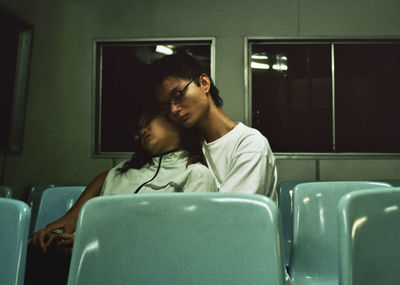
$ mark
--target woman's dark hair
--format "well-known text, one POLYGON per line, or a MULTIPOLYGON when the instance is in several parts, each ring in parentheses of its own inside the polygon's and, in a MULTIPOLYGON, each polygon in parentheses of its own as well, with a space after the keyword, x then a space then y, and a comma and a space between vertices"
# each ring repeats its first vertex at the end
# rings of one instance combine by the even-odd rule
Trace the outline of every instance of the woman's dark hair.
MULTIPOLYGON (((139 134, 141 129, 149 124, 153 119, 159 115, 159 114, 153 111, 146 110, 141 116, 138 123, 137 123, 135 139, 135 151, 131 157, 131 159, 124 164, 121 168, 117 169, 120 174, 124 173, 131 169, 139 169, 152 160, 153 155, 146 151, 142 145, 139 134)), ((201 145, 201 138, 200 131, 195 127, 190 129, 186 129, 179 127, 180 132, 181 136, 181 140, 182 150, 187 150, 189 156, 187 165, 194 163, 200 162, 205 164, 205 160, 202 152, 201 145)))
POLYGON ((214 84, 209 73, 208 69, 200 64, 195 58, 188 54, 184 53, 176 53, 176 54, 164 56, 164 57, 160 59, 155 61, 152 65, 151 70, 151 79, 154 83, 155 88, 160 85, 164 79, 170 76, 189 80, 193 79, 197 86, 201 86, 199 80, 200 75, 204 73, 208 75, 211 81, 210 90, 210 94, 215 103, 216 107, 222 107, 223 103, 222 99, 219 95, 219 91, 214 84))

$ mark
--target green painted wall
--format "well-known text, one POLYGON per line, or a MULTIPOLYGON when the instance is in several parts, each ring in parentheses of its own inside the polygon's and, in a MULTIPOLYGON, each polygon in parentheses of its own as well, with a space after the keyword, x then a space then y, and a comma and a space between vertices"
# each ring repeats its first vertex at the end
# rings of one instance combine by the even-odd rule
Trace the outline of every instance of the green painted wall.
MULTIPOLYGON (((244 37, 258 36, 317 37, 351 37, 400 36, 400 19, 398 15, 400 0, 340 0, 332 1, 310 0, 241 0, 223 1, 207 0, 199 1, 125 0, 121 1, 97 0, 0 0, 0 4, 35 26, 32 59, 23 151, 21 155, 8 155, 3 169, 5 156, 0 157, 0 169, 4 175, 3 183, 13 188, 16 198, 23 199, 26 195, 26 187, 31 184, 44 183, 88 183, 97 173, 112 166, 112 159, 96 159, 92 157, 93 112, 92 73, 93 38, 151 38, 212 36, 216 38, 216 83, 225 102, 224 109, 235 120, 244 121, 244 37)), ((399 178, 400 160, 320 160, 319 175, 321 179, 362 179, 399 178)), ((316 179, 316 160, 278 160, 280 180, 297 179, 316 179)))

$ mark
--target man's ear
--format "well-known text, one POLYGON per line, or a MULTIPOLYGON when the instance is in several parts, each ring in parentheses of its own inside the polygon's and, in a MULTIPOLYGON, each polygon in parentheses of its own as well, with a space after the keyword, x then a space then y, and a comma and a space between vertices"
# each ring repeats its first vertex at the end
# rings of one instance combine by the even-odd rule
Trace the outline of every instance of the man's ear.
POLYGON ((209 76, 207 74, 203 73, 202 73, 199 78, 200 88, 206 93, 208 93, 210 90, 211 84, 211 80, 209 76))

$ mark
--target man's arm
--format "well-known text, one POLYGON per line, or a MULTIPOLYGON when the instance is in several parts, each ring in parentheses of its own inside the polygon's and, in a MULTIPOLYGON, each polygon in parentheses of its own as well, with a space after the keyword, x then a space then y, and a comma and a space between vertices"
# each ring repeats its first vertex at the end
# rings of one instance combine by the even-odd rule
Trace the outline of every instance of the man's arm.
POLYGON ((199 163, 196 165, 189 166, 192 167, 189 177, 185 185, 184 186, 184 192, 218 192, 218 189, 216 185, 214 177, 212 175, 211 171, 206 167, 199 163))
POLYGON ((233 192, 253 194, 261 194, 267 196, 275 201, 277 200, 276 189, 277 172, 275 166, 274 159, 269 157, 264 151, 254 151, 252 152, 245 152, 238 154, 232 162, 232 165, 226 178, 219 190, 221 192, 233 192))
POLYGON ((48 225, 43 229, 33 234, 29 241, 33 245, 41 247, 44 252, 48 246, 52 241, 56 235, 52 234, 52 231, 57 230, 62 230, 63 233, 71 234, 75 231, 77 219, 81 208, 88 200, 92 198, 100 195, 105 179, 109 171, 106 171, 101 173, 91 181, 74 205, 71 208, 64 216, 52 223, 48 225))

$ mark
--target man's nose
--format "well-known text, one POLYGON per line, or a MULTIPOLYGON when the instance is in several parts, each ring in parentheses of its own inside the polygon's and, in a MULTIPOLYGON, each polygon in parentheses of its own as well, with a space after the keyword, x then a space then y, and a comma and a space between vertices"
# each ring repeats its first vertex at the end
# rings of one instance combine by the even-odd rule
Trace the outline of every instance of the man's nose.
POLYGON ((175 115, 179 112, 180 108, 179 104, 171 104, 171 113, 175 115))

